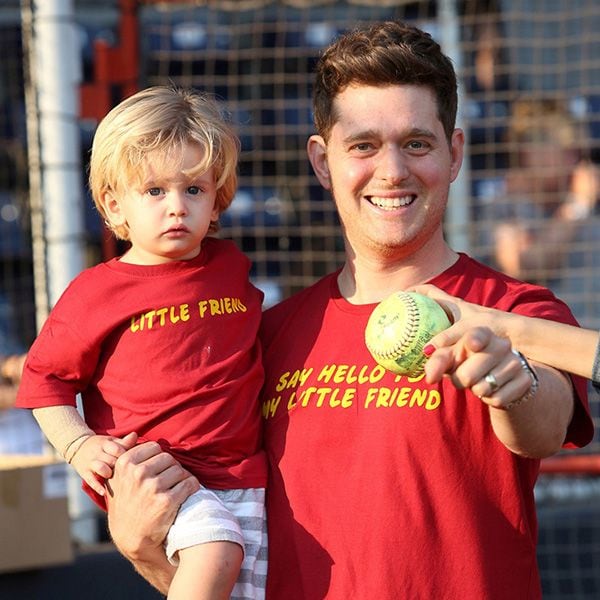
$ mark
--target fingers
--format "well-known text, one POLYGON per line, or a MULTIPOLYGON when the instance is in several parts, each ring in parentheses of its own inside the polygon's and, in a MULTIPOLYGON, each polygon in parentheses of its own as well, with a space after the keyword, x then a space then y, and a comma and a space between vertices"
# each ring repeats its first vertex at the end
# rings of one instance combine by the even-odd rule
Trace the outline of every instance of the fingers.
POLYGON ((187 471, 170 454, 163 452, 159 444, 152 442, 145 442, 127 451, 118 458, 115 465, 115 474, 119 479, 132 481, 134 485, 140 488, 144 488, 144 493, 152 494, 169 493, 178 499, 182 497, 184 499, 199 487, 197 480, 187 471))
POLYGON ((90 470, 98 476, 103 479, 108 479, 112 477, 113 471, 112 465, 100 457, 97 459, 92 461, 90 465, 90 470))
POLYGON ((427 346, 431 346, 436 349, 452 346, 458 342, 467 334, 471 335, 478 338, 486 335, 481 333, 475 333, 475 330, 482 330, 486 328, 482 327, 474 327, 467 322, 463 321, 458 321, 450 327, 433 337, 429 342, 427 346))
POLYGON ((426 362, 424 368, 426 383, 433 384, 440 382, 444 375, 447 374, 452 373, 458 364, 454 354, 451 348, 442 347, 436 349, 426 362))
MULTIPOLYGON (((536 373, 523 355, 518 352, 511 350, 499 368, 487 374, 482 380, 489 386, 489 392, 485 392, 479 398, 492 407, 504 410, 509 410, 534 397, 538 389, 539 381, 536 373)), ((477 394, 474 385, 471 389, 477 394)), ((480 386, 481 382, 475 384, 480 386)))
POLYGON ((436 300, 453 301, 457 299, 455 297, 450 295, 436 286, 432 284, 424 284, 415 286, 410 290, 427 296, 436 300))
POLYGON ((178 506, 182 504, 187 498, 201 487, 196 477, 182 469, 183 473, 180 471, 173 474, 175 483, 168 489, 168 494, 172 502, 178 506))
MULTIPOLYGON (((88 458, 85 456, 87 448, 82 447, 80 457, 89 460, 89 469, 99 477, 104 480, 111 478, 113 474, 113 470, 116 463, 117 458, 127 451, 120 443, 120 438, 96 436, 99 442, 98 450, 88 458)), ((95 485, 91 487, 100 493, 95 485)), ((104 492, 104 487, 102 487, 102 495, 104 492)))
POLYGON ((84 439, 80 446, 76 449, 75 453, 71 456, 70 463, 86 483, 96 492, 100 495, 105 495, 104 480, 112 476, 116 458, 115 454, 124 452, 120 445, 109 436, 95 435, 91 435, 84 439))
POLYGON ((476 364, 470 364, 468 375, 464 376, 465 387, 469 387, 473 393, 481 399, 485 398, 492 406, 505 395, 514 393, 515 383, 518 391, 520 381, 515 381, 520 378, 522 369, 519 362, 512 353, 509 342, 499 338, 501 346, 499 354, 490 354, 489 358, 483 359, 476 364))
POLYGON ((95 478, 93 472, 83 480, 88 484, 90 488, 96 492, 100 496, 105 496, 106 492, 104 485, 95 478))
POLYGON ((484 342, 483 331, 480 329, 478 340, 482 345, 478 349, 472 348, 465 359, 455 370, 451 375, 451 379, 456 387, 460 389, 470 389, 477 396, 492 404, 498 395, 498 387, 505 384, 510 378, 510 373, 506 373, 505 364, 510 358, 511 346, 509 340, 495 336, 488 330, 487 343, 484 342), (490 372, 493 376, 494 386, 486 377, 490 372))
MULTIPOLYGON (((482 350, 489 344, 493 336, 492 331, 484 327, 469 327, 461 322, 459 322, 435 336, 424 349, 425 353, 429 353, 430 357, 425 366, 426 382, 431 383, 438 383, 445 374, 453 375, 458 368, 469 356, 482 350)), ((454 377, 453 381, 457 387, 464 387, 459 377, 454 377)))
POLYGON ((446 375, 458 389, 469 389, 486 404, 494 408, 509 409, 528 393, 532 386, 532 376, 523 366, 523 360, 514 352, 508 339, 495 335, 491 330, 484 327, 475 327, 466 332, 450 345, 436 348, 425 365, 426 382, 437 383, 446 375))
MULTIPOLYGON (((511 345, 509 340, 496 336, 488 329, 482 327, 472 329, 466 333, 456 346, 461 350, 462 359, 451 374, 451 378, 456 387, 460 389, 470 388, 482 379, 495 368, 500 369, 507 356, 511 354, 511 345)), ((489 391, 489 382, 485 391, 489 391)))
POLYGON ((123 438, 114 438, 110 437, 105 439, 104 443, 102 445, 102 450, 106 455, 111 457, 114 459, 112 463, 113 467, 116 459, 127 451, 128 447, 122 443, 123 438))
POLYGON ((107 465, 99 461, 93 461, 88 469, 82 470, 77 469, 78 473, 85 483, 100 496, 104 496, 106 492, 104 481, 112 475, 112 469, 107 465))
MULTIPOLYGON (((163 451, 159 444, 155 442, 145 442, 141 444, 133 446, 120 456, 117 462, 121 465, 121 468, 130 468, 134 465, 138 465, 147 461, 152 458, 162 454, 165 454, 165 457, 169 457, 173 460, 169 455, 163 452, 163 451)), ((126 435, 125 438, 121 438, 121 442, 125 443, 128 437, 126 435)))
POLYGON ((156 547, 160 546, 182 503, 200 487, 198 481, 169 454, 163 451, 158 443, 146 442, 135 446, 117 458, 113 477, 107 481, 107 501, 110 532, 117 546, 128 555, 147 546, 156 547))
POLYGON ((122 447, 128 450, 132 448, 137 444, 138 438, 138 433, 132 432, 121 438, 115 438, 119 443, 122 447))

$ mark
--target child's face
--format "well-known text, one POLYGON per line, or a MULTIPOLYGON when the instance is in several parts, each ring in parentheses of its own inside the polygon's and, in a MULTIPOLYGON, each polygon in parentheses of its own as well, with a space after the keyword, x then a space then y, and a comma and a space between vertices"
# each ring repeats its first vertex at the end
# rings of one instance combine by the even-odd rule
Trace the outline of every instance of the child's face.
MULTIPOLYGON (((215 204, 217 190, 213 167, 204 173, 194 176, 184 174, 202 160, 202 152, 196 144, 188 144, 183 147, 180 168, 162 168, 149 161, 141 184, 133 186, 121 194, 115 194, 111 201, 111 220, 128 224, 131 247, 122 260, 135 264, 159 264, 175 260, 189 260, 199 255, 201 242, 208 232, 211 221, 217 220, 219 214, 215 204)), ((179 164, 174 159, 171 164, 179 164)))

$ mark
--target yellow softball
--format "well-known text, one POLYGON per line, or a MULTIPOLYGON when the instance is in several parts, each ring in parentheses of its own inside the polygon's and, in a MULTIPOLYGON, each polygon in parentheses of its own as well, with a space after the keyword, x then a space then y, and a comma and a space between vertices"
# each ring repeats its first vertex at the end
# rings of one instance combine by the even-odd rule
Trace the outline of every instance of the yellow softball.
POLYGON ((376 362, 393 373, 402 375, 417 376, 422 374, 426 358, 422 350, 432 337, 451 325, 446 313, 437 302, 426 296, 412 292, 396 292, 379 303, 373 311, 368 321, 365 332, 366 345, 376 362))

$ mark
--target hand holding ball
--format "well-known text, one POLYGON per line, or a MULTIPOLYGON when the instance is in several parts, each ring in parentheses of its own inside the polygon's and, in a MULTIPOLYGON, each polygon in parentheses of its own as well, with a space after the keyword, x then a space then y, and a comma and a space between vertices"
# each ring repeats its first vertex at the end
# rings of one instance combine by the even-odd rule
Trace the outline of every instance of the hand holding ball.
POLYGON ((402 375, 417 376, 422 374, 426 358, 422 350, 431 338, 451 325, 446 313, 437 302, 426 296, 412 292, 396 292, 378 304, 369 318, 365 332, 366 345, 376 362, 391 372, 402 375))

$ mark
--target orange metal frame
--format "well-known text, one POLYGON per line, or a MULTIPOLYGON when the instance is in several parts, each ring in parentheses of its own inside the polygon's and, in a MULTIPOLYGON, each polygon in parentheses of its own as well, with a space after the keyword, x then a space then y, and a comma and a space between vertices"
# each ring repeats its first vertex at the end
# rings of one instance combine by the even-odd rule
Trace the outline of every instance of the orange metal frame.
POLYGON ((139 39, 137 16, 138 0, 120 0, 121 14, 119 26, 119 41, 117 46, 111 46, 105 40, 97 39, 94 43, 94 66, 93 81, 85 83, 80 87, 80 117, 101 120, 113 106, 115 88, 120 89, 119 100, 126 97, 137 91, 139 71, 139 39))
MULTIPOLYGON (((119 40, 117 46, 112 46, 103 39, 94 40, 93 55, 93 80, 80 85, 80 117, 99 121, 110 111, 114 103, 136 92, 138 88, 139 66, 139 34, 137 14, 139 0, 120 0, 119 40)), ((117 253, 117 246, 115 238, 108 230, 104 229, 102 244, 103 259, 113 258, 117 253)))
POLYGON ((541 461, 541 472, 547 474, 586 474, 595 475, 600 474, 600 455, 577 455, 567 455, 548 458, 541 461))

